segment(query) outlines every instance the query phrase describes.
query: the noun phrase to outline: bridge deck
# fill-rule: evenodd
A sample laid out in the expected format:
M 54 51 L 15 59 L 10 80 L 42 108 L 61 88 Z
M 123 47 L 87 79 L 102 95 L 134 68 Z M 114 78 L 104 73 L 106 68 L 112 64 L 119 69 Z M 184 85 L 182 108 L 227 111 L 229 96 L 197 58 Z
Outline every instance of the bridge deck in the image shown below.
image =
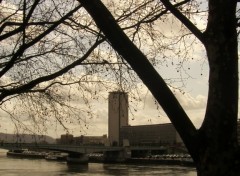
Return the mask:
M 27 143 L 0 143 L 0 148 L 7 149 L 7 150 L 26 149 L 40 149 L 53 150 L 65 152 L 70 153 L 70 152 L 81 153 L 94 153 L 98 152 L 115 151 L 119 151 L 124 150 L 124 147 L 110 146 L 91 146 L 71 145 L 67 145 L 51 144 L 47 144 Z M 164 150 L 167 148 L 160 146 L 132 146 L 128 148 L 131 150 Z

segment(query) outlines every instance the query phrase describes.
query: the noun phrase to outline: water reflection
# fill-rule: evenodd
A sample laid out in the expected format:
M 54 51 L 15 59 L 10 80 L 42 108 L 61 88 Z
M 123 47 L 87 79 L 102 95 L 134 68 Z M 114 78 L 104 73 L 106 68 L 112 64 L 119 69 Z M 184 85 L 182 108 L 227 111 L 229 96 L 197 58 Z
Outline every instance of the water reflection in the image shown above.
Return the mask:
M 115 164 L 104 164 L 103 166 L 104 172 L 105 174 L 112 175 L 129 175 L 129 171 L 127 167 L 125 166 L 127 165 Z
M 0 152 L 0 176 L 24 176 L 29 175 L 40 176 L 44 175 L 49 176 L 60 176 L 58 175 L 67 176 L 101 176 L 128 176 L 126 175 L 135 176 L 162 176 L 197 176 L 195 168 L 187 167 L 175 166 L 157 165 L 135 164 L 130 165 L 126 164 L 114 164 L 92 163 L 87 164 L 89 165 L 73 164 L 68 164 L 64 162 L 47 161 L 43 159 L 39 159 L 33 160 L 26 159 L 12 158 L 6 157 L 6 154 Z
M 75 173 L 84 173 L 88 172 L 89 168 L 88 164 L 67 164 L 67 168 L 66 172 Z
M 104 173 L 107 175 L 114 175 L 118 176 L 127 175 L 136 176 L 140 175 L 151 176 L 157 175 L 172 176 L 186 176 L 184 175 L 194 176 L 195 174 L 196 173 L 194 168 L 183 167 L 179 166 L 175 166 L 157 165 L 143 165 L 139 164 L 135 165 L 123 165 L 125 164 L 119 165 L 115 164 L 117 165 L 109 164 L 111 165 L 103 165 Z

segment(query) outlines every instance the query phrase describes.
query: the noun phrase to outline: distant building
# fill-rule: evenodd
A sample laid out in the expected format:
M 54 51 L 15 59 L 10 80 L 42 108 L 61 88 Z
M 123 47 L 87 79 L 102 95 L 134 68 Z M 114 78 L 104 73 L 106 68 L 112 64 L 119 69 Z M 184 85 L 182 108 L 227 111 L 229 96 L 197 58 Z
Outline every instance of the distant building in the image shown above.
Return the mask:
M 109 104 L 108 108 L 109 114 L 108 120 L 109 118 L 108 127 L 109 143 L 111 146 L 118 145 L 123 145 L 123 141 L 127 141 L 131 146 L 136 145 L 184 145 L 179 135 L 174 127 L 171 123 L 163 124 L 147 125 L 133 126 L 129 126 L 128 121 L 128 97 L 127 93 L 123 92 L 111 92 L 109 95 Z
M 74 137 L 74 144 L 81 145 L 104 145 L 106 144 L 108 140 L 107 135 L 99 136 L 86 136 L 82 135 L 78 137 Z
M 107 135 L 97 136 L 86 136 L 82 135 L 78 137 L 74 137 L 73 135 L 69 134 L 64 134 L 60 136 L 62 137 L 56 140 L 58 144 L 65 144 L 70 145 L 68 144 L 79 145 L 103 145 L 107 144 L 108 140 Z
M 61 135 L 61 138 L 57 140 L 59 144 L 64 144 L 87 145 L 101 145 L 120 146 L 124 145 L 125 146 L 157 146 L 173 146 L 171 147 L 180 146 L 184 146 L 183 142 L 172 123 L 160 124 L 148 125 L 130 126 L 128 123 L 128 97 L 127 93 L 123 92 L 110 92 L 109 96 L 108 113 L 108 139 L 107 135 L 99 136 L 84 136 L 82 135 L 78 137 L 73 137 L 73 135 L 67 134 Z
M 60 136 L 62 137 L 56 141 L 58 142 L 56 143 L 63 144 L 73 144 L 74 143 L 74 139 L 73 135 L 69 134 L 64 134 Z
M 109 96 L 108 113 L 109 117 L 108 118 L 108 129 L 109 141 L 110 145 L 119 145 L 120 141 L 120 128 L 124 126 L 128 126 L 128 94 L 124 92 L 110 92 Z
M 47 144 L 47 143 L 51 144 L 56 143 L 56 140 L 53 138 L 49 136 L 44 135 L 30 134 L 23 134 L 25 133 L 17 134 L 12 134 L 0 133 L 0 140 L 1 142 L 12 143 L 38 143 Z
M 146 146 L 153 145 L 157 146 L 156 145 L 160 146 L 165 145 L 183 145 L 183 142 L 173 125 L 171 123 L 167 123 L 167 124 L 144 125 L 136 126 L 127 126 L 121 127 L 120 132 L 120 139 L 121 141 L 126 140 L 128 140 L 131 146 L 135 146 L 148 145 Z

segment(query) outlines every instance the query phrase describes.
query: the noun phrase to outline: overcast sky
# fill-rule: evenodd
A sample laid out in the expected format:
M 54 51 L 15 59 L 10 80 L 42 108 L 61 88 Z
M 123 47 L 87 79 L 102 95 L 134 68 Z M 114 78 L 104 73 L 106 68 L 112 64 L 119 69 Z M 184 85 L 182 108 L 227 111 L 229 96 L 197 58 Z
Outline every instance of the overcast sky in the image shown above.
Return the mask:
M 173 89 L 176 96 L 196 127 L 200 127 L 202 120 L 203 120 L 206 106 L 208 90 L 208 67 L 204 50 L 201 44 L 197 43 L 194 47 L 194 51 L 192 51 L 193 59 L 184 63 L 182 70 L 177 70 L 175 66 L 171 66 L 161 65 L 156 68 L 160 74 L 165 79 L 178 79 L 182 78 L 181 87 L 181 93 L 178 89 Z M 146 87 L 143 87 L 140 92 L 141 102 L 129 102 L 129 106 L 136 108 L 136 112 L 133 108 L 130 109 L 129 116 L 129 125 L 144 125 L 164 123 L 168 123 L 170 122 L 162 110 L 157 107 L 151 93 L 147 91 Z M 97 115 L 90 119 L 86 119 L 87 124 L 77 125 L 72 125 L 70 128 L 70 132 L 76 136 L 81 135 L 93 135 L 97 136 L 107 134 L 108 132 L 108 105 L 107 98 L 109 92 L 102 90 L 101 94 L 105 97 L 93 102 L 92 101 L 93 111 Z M 14 131 L 14 126 L 11 122 L 6 114 L 0 111 L 0 119 L 1 121 L 0 132 L 13 133 Z M 54 127 L 49 127 L 48 135 L 55 137 L 58 137 L 65 132 L 59 125 Z M 171 28 L 171 31 L 174 32 L 173 29 L 177 31 L 177 27 L 173 28 L 161 22 L 157 25 L 163 30 L 167 30 Z M 204 29 L 204 22 L 196 17 L 197 24 L 200 29 Z M 76 95 L 80 93 L 75 90 L 74 94 Z M 139 88 L 141 87 L 141 83 L 139 83 Z M 175 62 L 174 60 L 169 62 Z
M 175 95 L 189 116 L 196 127 L 200 127 L 204 115 L 207 97 L 208 81 L 207 64 L 203 70 L 202 67 L 199 67 L 199 62 L 193 62 L 188 64 L 193 71 L 191 72 L 192 77 L 185 80 L 184 82 L 185 88 L 182 88 L 184 94 L 178 90 L 174 90 Z M 165 123 L 169 123 L 170 121 L 162 110 L 156 106 L 154 99 L 151 94 L 146 87 L 143 87 L 141 93 L 140 98 L 143 100 L 140 102 L 133 102 L 129 101 L 129 105 L 131 108 L 129 111 L 129 125 L 141 125 Z M 86 118 L 86 124 L 79 125 L 79 124 L 70 126 L 70 133 L 74 133 L 74 136 L 83 135 L 92 135 L 97 136 L 105 134 L 108 134 L 108 102 L 107 98 L 109 93 L 110 92 L 102 90 L 101 93 L 104 97 L 92 102 L 92 109 L 96 115 L 92 118 Z M 1 128 L 0 132 L 4 132 L 11 133 L 15 132 L 14 127 L 8 116 L 5 114 L 1 114 Z M 48 131 L 48 135 L 55 137 L 57 137 L 66 132 L 58 125 L 54 126 L 50 126 Z M 162 67 L 166 70 L 159 70 L 159 72 L 164 72 L 163 76 L 170 77 L 176 77 L 178 73 L 174 69 Z M 76 90 L 72 89 L 71 91 L 77 96 L 80 92 Z M 80 102 L 74 102 L 80 104 L 84 102 L 78 101 Z

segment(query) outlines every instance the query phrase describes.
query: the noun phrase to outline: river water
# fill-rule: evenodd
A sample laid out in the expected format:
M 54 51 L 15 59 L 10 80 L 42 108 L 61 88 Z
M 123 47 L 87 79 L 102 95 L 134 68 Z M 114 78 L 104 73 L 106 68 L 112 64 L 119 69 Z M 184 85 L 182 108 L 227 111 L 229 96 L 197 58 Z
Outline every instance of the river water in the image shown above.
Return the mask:
M 90 163 L 85 166 L 79 166 L 74 165 L 70 166 L 66 164 L 66 162 L 51 161 L 47 161 L 44 159 L 26 159 L 10 158 L 6 156 L 6 150 L 0 150 L 0 176 L 69 176 L 126 176 L 152 176 L 156 175 L 173 176 L 196 176 L 196 172 L 194 168 L 188 167 L 174 166 L 152 165 L 144 165 L 139 164 L 135 165 L 123 164 L 110 164 L 94 163 Z

